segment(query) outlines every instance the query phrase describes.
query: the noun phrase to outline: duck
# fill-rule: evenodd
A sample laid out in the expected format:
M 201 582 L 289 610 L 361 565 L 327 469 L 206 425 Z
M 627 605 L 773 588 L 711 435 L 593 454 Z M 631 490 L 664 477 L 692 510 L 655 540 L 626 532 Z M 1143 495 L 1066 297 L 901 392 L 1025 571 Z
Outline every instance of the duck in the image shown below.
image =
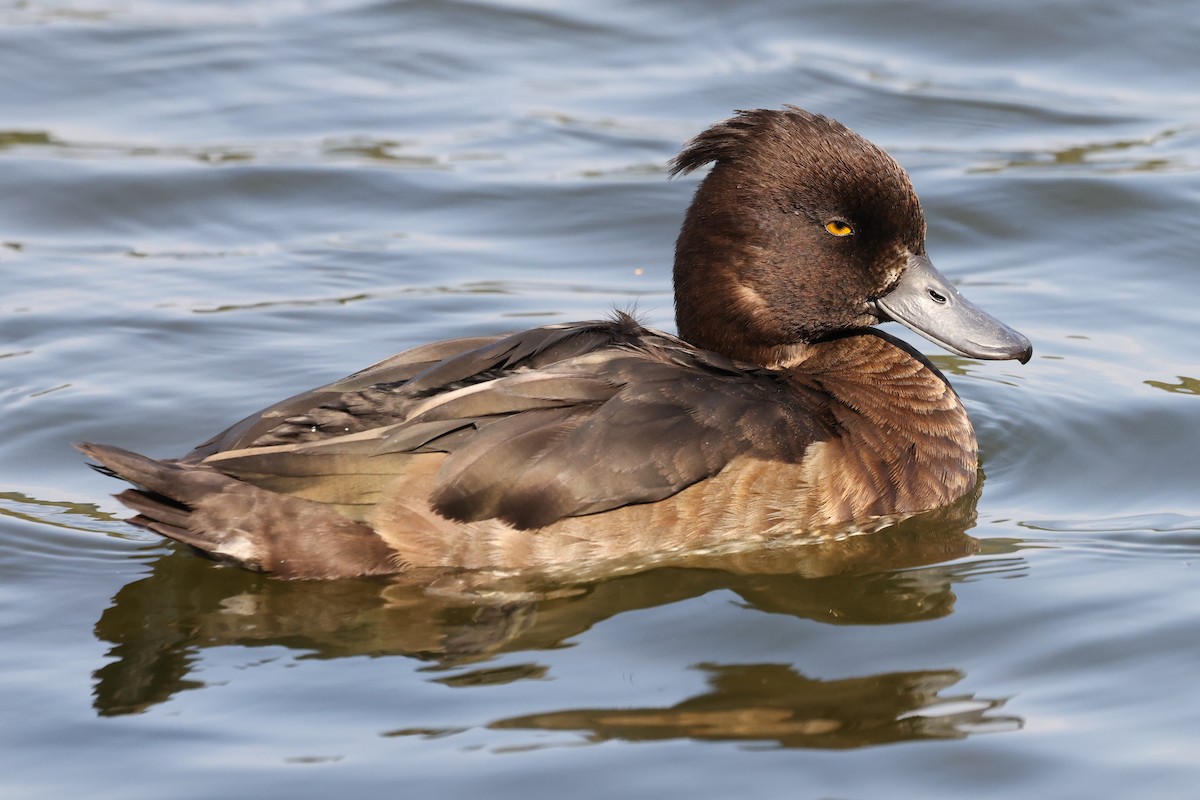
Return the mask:
M 624 311 L 590 321 L 546 325 L 521 332 L 445 340 L 420 346 L 254 413 L 176 459 L 154 459 L 109 444 L 77 444 L 96 469 L 133 485 L 115 497 L 137 515 L 128 520 L 216 560 L 289 580 L 471 572 L 559 577 L 641 570 L 697 554 L 779 547 L 877 530 L 902 519 L 947 506 L 975 489 L 980 474 L 977 439 L 960 397 L 927 356 L 876 325 L 893 320 L 962 358 L 1030 361 L 1031 341 L 966 299 L 927 256 L 925 215 L 908 174 L 887 152 L 830 117 L 787 106 L 740 111 L 693 137 L 670 164 L 671 178 L 712 166 L 697 186 L 676 242 L 673 272 L 677 334 L 651 329 Z

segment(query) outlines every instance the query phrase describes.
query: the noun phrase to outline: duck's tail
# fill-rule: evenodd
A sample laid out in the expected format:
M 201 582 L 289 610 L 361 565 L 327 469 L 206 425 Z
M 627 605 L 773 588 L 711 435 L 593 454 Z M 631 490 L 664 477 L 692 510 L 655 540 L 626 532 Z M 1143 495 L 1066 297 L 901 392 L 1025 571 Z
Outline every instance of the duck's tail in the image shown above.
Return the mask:
M 368 525 L 347 518 L 324 504 L 263 489 L 202 465 L 188 465 L 156 460 L 110 445 L 82 443 L 75 447 L 94 461 L 96 470 L 136 485 L 114 496 L 123 504 L 138 513 L 128 521 L 188 545 L 210 557 L 286 578 L 325 578 L 388 574 L 400 571 L 393 552 Z

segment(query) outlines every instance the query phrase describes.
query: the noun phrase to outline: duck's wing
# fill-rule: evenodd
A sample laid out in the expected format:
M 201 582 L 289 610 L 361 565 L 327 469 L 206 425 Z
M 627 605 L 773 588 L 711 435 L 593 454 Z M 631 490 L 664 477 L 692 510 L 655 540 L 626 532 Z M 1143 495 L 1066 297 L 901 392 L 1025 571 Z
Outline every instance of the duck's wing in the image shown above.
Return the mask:
M 826 437 L 834 422 L 812 390 L 792 385 L 781 373 L 746 367 L 695 349 L 677 339 L 619 321 L 539 329 L 511 336 L 439 362 L 398 385 L 378 383 L 346 393 L 285 423 L 250 446 L 216 454 L 204 460 L 218 470 L 260 486 L 341 505 L 369 505 L 392 480 L 402 480 L 410 459 L 418 453 L 445 452 L 429 504 L 446 518 L 466 522 L 497 518 L 521 529 L 539 528 L 561 519 L 664 498 L 716 473 L 737 456 L 798 463 L 811 441 Z
M 811 441 L 827 436 L 833 421 L 819 412 L 815 399 L 789 385 L 776 373 L 708 362 L 697 351 L 661 352 L 642 350 L 629 352 L 609 351 L 588 355 L 556 366 L 529 383 L 538 394 L 576 397 L 561 407 L 509 415 L 448 446 L 432 505 L 442 516 L 465 521 L 498 518 L 522 530 L 543 527 L 565 517 L 583 515 L 666 498 L 716 473 L 737 457 L 798 463 Z M 422 413 L 423 419 L 458 416 L 454 409 L 436 407 Z M 552 392 L 534 389 L 540 384 Z
M 244 419 L 201 444 L 178 461 L 184 464 L 197 463 L 217 453 L 239 449 L 321 440 L 391 424 L 400 419 L 413 398 L 446 391 L 460 385 L 483 382 L 515 370 L 535 368 L 634 338 L 643 330 L 633 319 L 622 313 L 612 320 L 553 325 L 514 334 L 445 340 L 410 349 L 335 382 L 292 396 Z
M 245 418 L 200 444 L 178 461 L 183 464 L 196 463 L 216 453 L 252 446 L 287 424 L 287 420 L 297 418 L 329 402 L 335 402 L 347 393 L 367 388 L 376 383 L 405 381 L 429 368 L 461 354 L 496 342 L 502 336 L 491 336 L 440 341 L 408 350 L 377 363 L 336 382 L 294 395 Z

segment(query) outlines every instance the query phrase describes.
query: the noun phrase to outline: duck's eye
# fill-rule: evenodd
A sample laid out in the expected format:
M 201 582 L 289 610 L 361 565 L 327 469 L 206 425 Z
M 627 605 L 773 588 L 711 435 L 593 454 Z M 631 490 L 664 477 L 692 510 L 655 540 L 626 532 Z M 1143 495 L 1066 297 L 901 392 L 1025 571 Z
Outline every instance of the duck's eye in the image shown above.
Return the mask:
M 825 229 L 831 234 L 838 237 L 848 236 L 852 234 L 853 230 L 849 223 L 843 220 L 837 219 L 830 221 L 825 224 Z

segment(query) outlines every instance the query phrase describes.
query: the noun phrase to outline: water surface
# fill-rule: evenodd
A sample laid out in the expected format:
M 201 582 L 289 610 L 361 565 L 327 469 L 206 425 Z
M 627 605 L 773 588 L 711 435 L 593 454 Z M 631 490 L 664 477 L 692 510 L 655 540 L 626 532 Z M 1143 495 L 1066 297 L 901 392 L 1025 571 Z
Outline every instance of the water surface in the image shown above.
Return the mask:
M 1196 210 L 1200 195 L 1200 20 L 1186 2 L 924 3 L 662 3 L 33 0 L 0 5 L 0 618 L 0 787 L 5 797 L 188 797 L 436 792 L 439 797 L 1192 797 L 1199 776 L 1200 718 L 1193 682 L 1200 655 L 1200 370 Z M 585 584 L 549 598 L 464 606 L 386 581 L 287 583 L 217 566 L 121 522 L 113 482 L 84 468 L 70 442 L 99 439 L 158 456 L 176 455 L 252 410 L 426 340 L 592 317 L 634 305 L 652 325 L 671 328 L 670 251 L 695 179 L 666 180 L 666 163 L 683 141 L 733 110 L 793 103 L 839 118 L 891 151 L 911 173 L 927 209 L 931 256 L 979 303 L 1032 338 L 1036 356 L 1027 366 L 934 355 L 964 398 L 979 433 L 986 479 L 979 501 L 953 514 L 774 560 L 749 558 Z

